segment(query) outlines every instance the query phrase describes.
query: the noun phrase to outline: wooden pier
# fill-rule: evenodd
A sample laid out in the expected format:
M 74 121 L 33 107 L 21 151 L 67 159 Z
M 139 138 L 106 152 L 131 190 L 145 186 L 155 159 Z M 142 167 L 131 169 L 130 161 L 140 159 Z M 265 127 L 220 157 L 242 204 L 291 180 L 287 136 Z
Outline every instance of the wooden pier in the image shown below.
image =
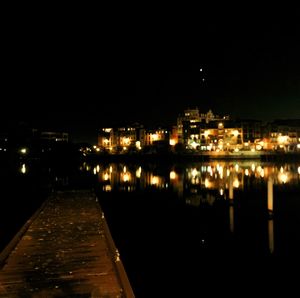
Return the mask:
M 83 191 L 55 192 L 24 226 L 7 247 L 0 255 L 0 297 L 115 297 L 134 297 L 134 295 L 116 248 L 112 239 L 103 214 L 95 196 L 92 192 Z

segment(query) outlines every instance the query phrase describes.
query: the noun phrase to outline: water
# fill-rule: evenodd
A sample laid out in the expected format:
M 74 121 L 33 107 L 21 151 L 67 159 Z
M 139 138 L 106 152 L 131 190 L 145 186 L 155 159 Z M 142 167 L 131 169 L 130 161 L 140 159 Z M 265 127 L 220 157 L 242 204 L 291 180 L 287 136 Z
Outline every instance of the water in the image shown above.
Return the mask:
M 205 163 L 157 164 L 137 163 L 109 163 L 51 166 L 31 164 L 21 164 L 7 176 L 8 169 L 1 170 L 1 188 L 2 192 L 0 226 L 1 248 L 41 204 L 51 189 L 78 188 L 94 188 L 98 197 L 132 286 L 137 297 L 197 297 L 208 291 L 213 295 L 214 293 L 239 294 L 237 285 L 242 286 L 246 292 L 253 292 L 264 289 L 268 291 L 280 285 L 284 287 L 286 292 L 290 290 L 295 276 L 292 267 L 298 267 L 300 244 L 300 163 L 263 163 L 257 161 L 216 161 Z M 288 278 L 288 282 L 282 281 Z

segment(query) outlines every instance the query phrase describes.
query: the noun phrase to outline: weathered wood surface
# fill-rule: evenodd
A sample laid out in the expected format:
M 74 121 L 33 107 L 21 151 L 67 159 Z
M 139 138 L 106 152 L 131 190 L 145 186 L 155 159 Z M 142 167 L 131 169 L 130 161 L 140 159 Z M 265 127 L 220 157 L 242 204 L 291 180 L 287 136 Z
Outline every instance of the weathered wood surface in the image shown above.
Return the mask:
M 133 293 L 106 224 L 104 216 L 94 195 L 88 192 L 61 192 L 51 196 L 29 227 L 16 246 L 9 255 L 0 271 L 0 297 L 134 297 Z

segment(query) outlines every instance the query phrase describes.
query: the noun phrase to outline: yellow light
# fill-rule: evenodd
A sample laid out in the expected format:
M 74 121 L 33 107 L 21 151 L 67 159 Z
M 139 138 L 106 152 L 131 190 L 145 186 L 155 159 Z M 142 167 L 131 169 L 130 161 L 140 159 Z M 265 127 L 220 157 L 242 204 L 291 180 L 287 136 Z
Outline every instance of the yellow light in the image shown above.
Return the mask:
M 175 146 L 176 145 L 176 141 L 174 139 L 170 139 L 169 143 L 171 146 Z
M 142 170 L 140 166 L 136 171 L 136 176 L 137 178 L 141 178 L 141 172 Z
M 103 177 L 106 182 L 109 178 L 109 177 L 108 173 L 104 173 L 104 177 Z
M 239 165 L 237 164 L 236 163 L 235 168 L 235 169 L 237 173 L 239 169 Z
M 157 141 L 159 138 L 158 134 L 153 134 L 152 136 L 151 134 L 152 141 Z
M 104 185 L 103 190 L 107 192 L 110 192 L 112 189 L 111 185 Z
M 195 169 L 192 169 L 191 173 L 194 178 L 198 173 L 199 172 Z
M 239 149 L 237 148 L 234 149 L 235 152 L 239 152 Z
M 99 174 L 100 168 L 100 166 L 98 164 L 96 167 L 96 170 Z
M 159 181 L 158 177 L 156 176 L 152 176 L 151 179 L 151 184 L 153 185 L 157 185 Z
M 93 170 L 94 175 L 98 174 L 97 173 L 97 169 L 95 167 Z
M 221 187 L 220 191 L 220 195 L 223 196 L 224 192 L 224 191 Z
M 281 182 L 285 184 L 288 180 L 288 178 L 287 174 L 283 173 L 282 173 L 280 174 L 279 175 L 279 179 Z
M 297 148 L 300 149 L 300 144 L 297 144 Z
M 95 145 L 93 145 L 93 148 L 96 149 L 98 147 Z
M 104 141 L 103 141 L 106 146 L 108 145 L 109 141 L 108 139 L 104 139 Z
M 126 173 L 127 169 L 125 165 L 123 168 L 123 172 Z
M 209 180 L 206 178 L 205 180 L 205 184 L 204 182 L 206 188 L 209 188 L 210 184 Z
M 219 127 L 223 127 L 223 123 L 219 123 L 218 125 Z
M 100 150 L 100 148 L 96 148 L 96 151 L 99 152 Z
M 262 147 L 259 143 L 257 146 L 256 144 L 256 149 L 259 150 L 263 149 L 262 148 Z
M 130 177 L 129 173 L 124 173 L 123 176 L 123 180 L 124 182 L 128 182 L 130 179 Z
M 205 138 L 207 138 L 209 134 L 209 130 L 205 130 L 204 134 Z
M 255 165 L 253 163 L 251 166 L 251 170 L 254 171 L 255 171 Z
M 298 173 L 300 176 L 300 165 L 298 168 Z
M 235 188 L 239 188 L 239 183 L 238 179 L 235 179 L 233 183 L 233 185 Z
M 130 138 L 128 137 L 124 137 L 123 140 L 123 145 L 130 145 Z
M 173 180 L 176 178 L 176 172 L 175 171 L 171 171 L 170 174 L 170 179 Z
M 20 170 L 22 174 L 25 174 L 26 172 L 26 165 L 24 164 L 22 164 L 22 166 Z
M 136 145 L 137 149 L 139 149 L 140 151 L 141 147 L 141 142 L 140 141 L 136 141 Z
M 232 132 L 235 137 L 237 137 L 239 134 L 238 130 L 235 130 Z
M 26 154 L 27 153 L 27 149 L 26 148 L 22 148 L 21 150 L 20 148 L 20 152 L 23 154 Z
M 248 176 L 249 174 L 249 170 L 247 169 L 245 169 L 245 175 Z
M 110 173 L 112 173 L 113 169 L 111 165 L 109 169 Z
M 277 138 L 279 144 L 282 144 L 287 142 L 289 137 L 287 136 L 278 136 L 278 140 Z

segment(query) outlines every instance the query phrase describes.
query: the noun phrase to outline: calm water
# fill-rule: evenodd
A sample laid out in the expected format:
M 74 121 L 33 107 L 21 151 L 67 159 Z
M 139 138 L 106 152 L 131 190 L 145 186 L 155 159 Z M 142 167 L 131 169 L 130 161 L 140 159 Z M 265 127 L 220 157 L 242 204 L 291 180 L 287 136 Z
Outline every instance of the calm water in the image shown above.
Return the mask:
M 2 192 L 0 226 L 0 243 L 2 248 L 12 236 L 38 207 L 52 189 L 93 187 L 98 196 L 130 280 L 137 297 L 199 297 L 203 291 L 208 290 L 212 293 L 235 293 L 238 284 L 252 292 L 260 286 L 268 289 L 271 282 L 273 288 L 280 283 L 285 286 L 283 279 L 289 277 L 289 289 L 295 275 L 291 274 L 293 266 L 298 269 L 300 246 L 300 163 L 262 163 L 258 161 L 216 161 L 207 163 L 192 163 L 172 165 L 162 164 L 83 164 L 77 167 L 49 167 L 26 164 L 20 164 L 15 170 L 1 169 L 1 188 Z M 268 208 L 273 210 L 273 217 L 269 216 Z

